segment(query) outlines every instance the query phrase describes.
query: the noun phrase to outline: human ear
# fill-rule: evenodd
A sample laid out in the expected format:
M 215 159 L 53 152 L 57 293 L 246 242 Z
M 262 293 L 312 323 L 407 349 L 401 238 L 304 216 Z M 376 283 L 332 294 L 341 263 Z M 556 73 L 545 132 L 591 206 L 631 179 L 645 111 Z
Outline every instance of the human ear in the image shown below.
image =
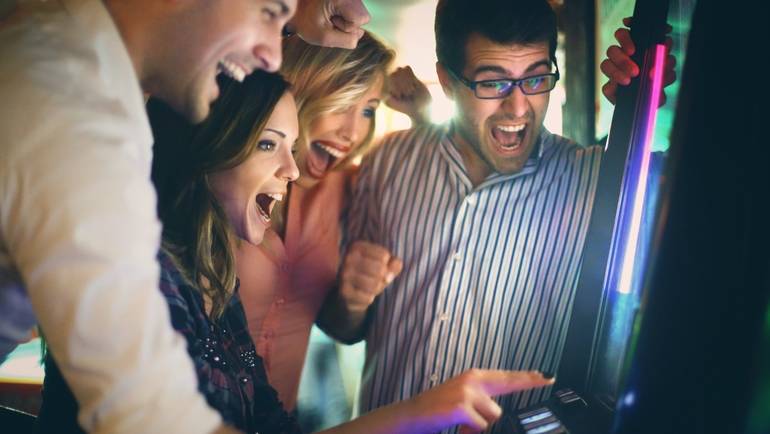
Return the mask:
M 448 72 L 445 68 L 440 62 L 436 62 L 436 70 L 439 81 L 443 91 L 447 98 L 454 101 L 454 92 L 453 81 Z

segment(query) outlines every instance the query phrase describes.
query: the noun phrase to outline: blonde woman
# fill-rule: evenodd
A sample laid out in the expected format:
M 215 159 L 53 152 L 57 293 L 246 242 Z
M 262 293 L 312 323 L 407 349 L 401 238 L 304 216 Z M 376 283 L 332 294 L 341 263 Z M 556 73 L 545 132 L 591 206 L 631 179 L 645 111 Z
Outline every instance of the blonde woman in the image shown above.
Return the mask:
M 371 145 L 375 124 L 375 113 L 384 99 L 389 68 L 395 54 L 367 32 L 354 50 L 323 48 L 311 45 L 296 37 L 287 38 L 284 42 L 282 74 L 291 82 L 298 108 L 300 133 L 295 155 L 300 177 L 290 185 L 285 200 L 276 204 L 272 214 L 272 227 L 266 231 L 261 245 L 242 244 L 237 250 L 237 264 L 241 287 L 241 294 L 249 324 L 249 331 L 264 362 L 272 385 L 276 388 L 287 409 L 294 409 L 311 329 L 330 290 L 335 287 L 341 261 L 339 247 L 342 235 L 341 221 L 349 200 L 348 193 L 352 176 L 350 161 L 366 152 Z

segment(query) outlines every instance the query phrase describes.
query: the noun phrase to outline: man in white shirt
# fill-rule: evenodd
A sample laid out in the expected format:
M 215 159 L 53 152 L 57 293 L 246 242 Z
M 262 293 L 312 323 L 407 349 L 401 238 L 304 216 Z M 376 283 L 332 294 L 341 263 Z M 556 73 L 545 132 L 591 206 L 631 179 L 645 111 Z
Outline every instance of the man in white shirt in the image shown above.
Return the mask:
M 166 303 L 158 290 L 159 272 L 155 257 L 159 245 L 160 225 L 156 217 L 155 194 L 150 179 L 152 137 L 144 109 L 143 93 L 155 94 L 193 121 L 203 120 L 218 92 L 215 77 L 220 71 L 240 80 L 255 69 L 277 70 L 281 61 L 280 34 L 296 8 L 297 0 L 131 0 L 23 0 L 14 8 L 1 5 L 11 13 L 0 22 L 0 273 L 0 362 L 37 322 L 44 330 L 49 347 L 80 405 L 79 423 L 86 431 L 118 433 L 159 432 L 208 433 L 221 428 L 221 419 L 197 391 L 197 381 L 182 338 L 171 329 Z M 369 20 L 365 9 L 353 8 L 360 0 L 307 0 L 303 14 L 319 14 L 316 4 L 325 7 L 326 43 L 347 46 L 358 37 L 357 27 Z M 297 31 L 311 40 L 318 40 L 312 30 L 317 23 L 298 24 Z

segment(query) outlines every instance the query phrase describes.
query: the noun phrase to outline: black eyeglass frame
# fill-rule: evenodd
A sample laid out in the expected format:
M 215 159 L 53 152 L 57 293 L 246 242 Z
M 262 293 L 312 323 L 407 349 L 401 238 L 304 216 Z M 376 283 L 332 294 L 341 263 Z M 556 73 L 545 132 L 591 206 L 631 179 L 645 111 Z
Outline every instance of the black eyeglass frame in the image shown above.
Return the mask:
M 457 80 L 473 91 L 476 98 L 483 99 L 502 99 L 508 97 L 513 91 L 515 87 L 518 87 L 524 95 L 536 95 L 546 93 L 552 91 L 560 78 L 560 74 L 557 62 L 554 58 L 553 63 L 555 67 L 555 71 L 550 73 L 540 74 L 519 79 L 505 79 L 507 78 L 473 81 L 469 80 L 461 75 L 456 73 L 451 68 L 446 68 L 450 75 Z M 502 81 L 508 81 L 512 83 L 509 91 L 502 95 L 491 97 L 485 97 L 479 96 L 476 90 L 479 84 L 498 82 Z M 542 77 L 547 77 L 549 76 L 555 77 L 554 86 L 549 89 L 539 92 L 527 93 L 521 85 L 524 81 Z

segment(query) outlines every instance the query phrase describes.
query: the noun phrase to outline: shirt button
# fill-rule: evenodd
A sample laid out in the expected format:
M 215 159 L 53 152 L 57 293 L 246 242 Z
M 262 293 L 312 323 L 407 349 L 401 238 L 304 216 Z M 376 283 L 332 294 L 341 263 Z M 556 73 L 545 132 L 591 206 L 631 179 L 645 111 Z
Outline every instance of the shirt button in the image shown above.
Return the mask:
M 449 315 L 445 313 L 444 313 L 440 315 L 439 318 L 440 321 L 447 321 L 449 319 Z
M 438 380 L 438 375 L 434 373 L 430 377 L 430 381 L 434 383 L 436 383 Z
M 458 252 L 452 256 L 452 259 L 455 261 L 460 261 L 462 259 L 462 255 Z
M 249 379 L 247 377 L 243 377 L 239 380 L 244 384 L 245 384 L 249 382 Z
M 277 299 L 276 303 L 279 305 L 283 305 L 285 303 L 285 299 L 284 298 L 281 298 Z
M 474 206 L 476 203 L 476 198 L 473 196 L 467 196 L 465 200 L 469 205 Z

